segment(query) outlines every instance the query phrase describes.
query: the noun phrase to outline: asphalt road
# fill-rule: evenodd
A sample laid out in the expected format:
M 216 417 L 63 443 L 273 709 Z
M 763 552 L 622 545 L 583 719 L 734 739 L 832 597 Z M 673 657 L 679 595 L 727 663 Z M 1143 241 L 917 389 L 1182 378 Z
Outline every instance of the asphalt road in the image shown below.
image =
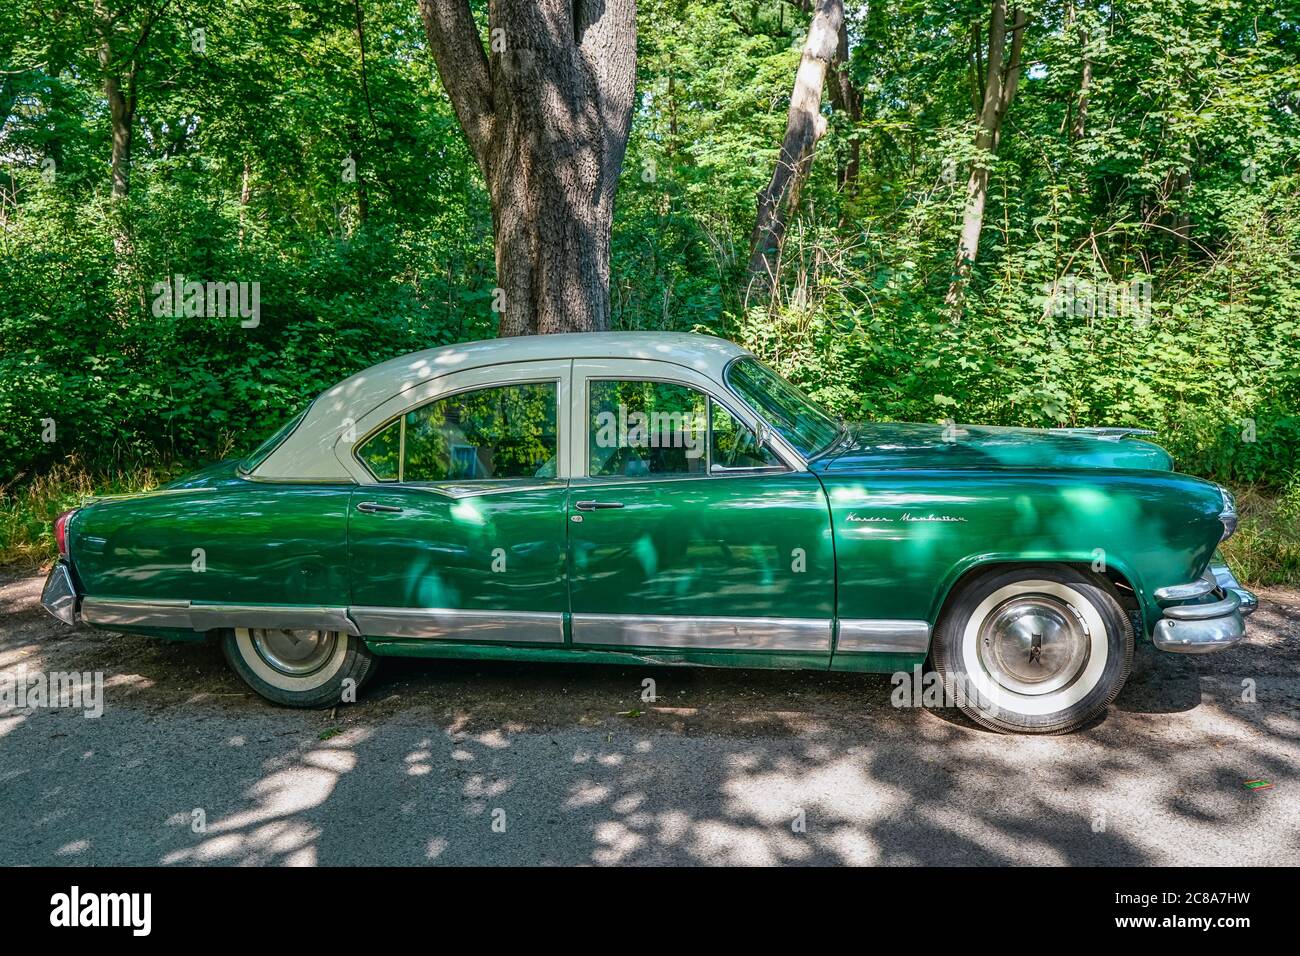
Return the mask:
M 102 717 L 57 708 L 0 709 L 0 865 L 205 864 L 1159 864 L 1296 865 L 1300 855 L 1300 591 L 1266 590 L 1246 645 L 1201 660 L 1151 653 L 1104 720 L 1067 737 L 1013 738 L 978 730 L 952 715 L 891 707 L 889 677 L 758 671 L 489 663 L 387 662 L 357 705 L 331 713 L 278 710 L 242 689 L 215 649 L 65 628 L 37 607 L 41 578 L 0 579 L 0 675 L 49 671 L 103 672 L 105 683 Z M 642 702 L 642 680 L 654 679 L 657 701 Z M 1275 786 L 1251 791 L 1242 783 L 1261 777 Z

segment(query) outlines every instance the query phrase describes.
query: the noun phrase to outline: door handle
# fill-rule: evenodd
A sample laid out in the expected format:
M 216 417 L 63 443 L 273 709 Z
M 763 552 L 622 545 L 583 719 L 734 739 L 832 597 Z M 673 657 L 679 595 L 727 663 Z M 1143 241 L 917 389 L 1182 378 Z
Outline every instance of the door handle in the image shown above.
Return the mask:
M 620 509 L 624 507 L 623 503 L 619 502 L 606 502 L 590 500 L 584 500 L 575 502 L 576 509 L 580 511 L 588 511 L 612 509 Z
M 364 501 L 357 504 L 357 510 L 368 513 L 400 513 L 403 509 L 398 506 L 381 504 L 374 502 Z

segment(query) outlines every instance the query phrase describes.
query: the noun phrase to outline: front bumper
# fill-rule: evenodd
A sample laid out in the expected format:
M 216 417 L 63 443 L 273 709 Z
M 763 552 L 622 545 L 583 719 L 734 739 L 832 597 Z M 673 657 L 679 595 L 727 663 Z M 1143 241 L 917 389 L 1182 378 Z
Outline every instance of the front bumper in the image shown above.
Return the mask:
M 1202 654 L 1222 650 L 1239 642 L 1245 635 L 1245 618 L 1257 608 L 1257 597 L 1239 584 L 1226 564 L 1213 564 L 1199 581 L 1158 589 L 1155 593 L 1156 600 L 1165 606 L 1162 619 L 1156 623 L 1152 636 L 1153 643 L 1158 649 L 1175 653 Z
M 61 561 L 54 566 L 44 586 L 41 598 L 41 604 L 52 616 L 67 624 L 73 625 L 77 623 L 77 608 L 79 600 L 68 566 Z

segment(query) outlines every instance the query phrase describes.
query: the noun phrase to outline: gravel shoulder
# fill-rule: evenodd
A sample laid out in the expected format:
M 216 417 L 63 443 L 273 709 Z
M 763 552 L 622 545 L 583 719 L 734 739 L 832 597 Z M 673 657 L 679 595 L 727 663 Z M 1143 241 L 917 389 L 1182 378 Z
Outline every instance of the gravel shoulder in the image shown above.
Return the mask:
M 264 703 L 230 675 L 216 646 L 182 645 L 59 625 L 39 608 L 40 576 L 0 578 L 0 675 L 42 671 L 103 672 L 103 716 L 88 720 L 78 709 L 0 709 L 0 865 L 362 864 L 1157 864 L 1296 865 L 1300 857 L 1300 590 L 1264 589 L 1245 644 L 1219 655 L 1188 659 L 1150 651 L 1106 717 L 1066 737 L 1013 738 L 978 729 L 949 713 L 892 707 L 890 677 L 811 672 L 386 660 L 358 704 L 333 712 L 289 712 Z M 1262 777 L 1274 787 L 1251 792 L 1242 783 Z M 657 700 L 641 700 L 645 679 L 653 679 Z

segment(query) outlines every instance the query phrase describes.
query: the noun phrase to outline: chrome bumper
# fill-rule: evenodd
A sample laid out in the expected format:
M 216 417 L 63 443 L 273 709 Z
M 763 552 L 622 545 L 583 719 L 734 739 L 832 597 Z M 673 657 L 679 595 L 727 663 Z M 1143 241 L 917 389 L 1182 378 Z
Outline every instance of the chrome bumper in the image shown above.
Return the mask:
M 1155 626 L 1152 636 L 1153 643 L 1158 649 L 1175 653 L 1196 654 L 1210 653 L 1227 648 L 1241 640 L 1246 632 L 1244 618 L 1256 609 L 1258 602 L 1255 595 L 1240 585 L 1225 564 L 1215 564 L 1196 582 L 1157 589 L 1154 595 L 1158 603 L 1171 605 L 1164 608 L 1163 617 Z M 1205 603 L 1172 603 L 1198 600 L 1211 595 L 1215 600 Z
M 44 586 L 41 598 L 41 604 L 52 616 L 67 624 L 73 625 L 77 624 L 77 608 L 79 599 L 72 581 L 67 565 L 60 561 L 51 571 Z

